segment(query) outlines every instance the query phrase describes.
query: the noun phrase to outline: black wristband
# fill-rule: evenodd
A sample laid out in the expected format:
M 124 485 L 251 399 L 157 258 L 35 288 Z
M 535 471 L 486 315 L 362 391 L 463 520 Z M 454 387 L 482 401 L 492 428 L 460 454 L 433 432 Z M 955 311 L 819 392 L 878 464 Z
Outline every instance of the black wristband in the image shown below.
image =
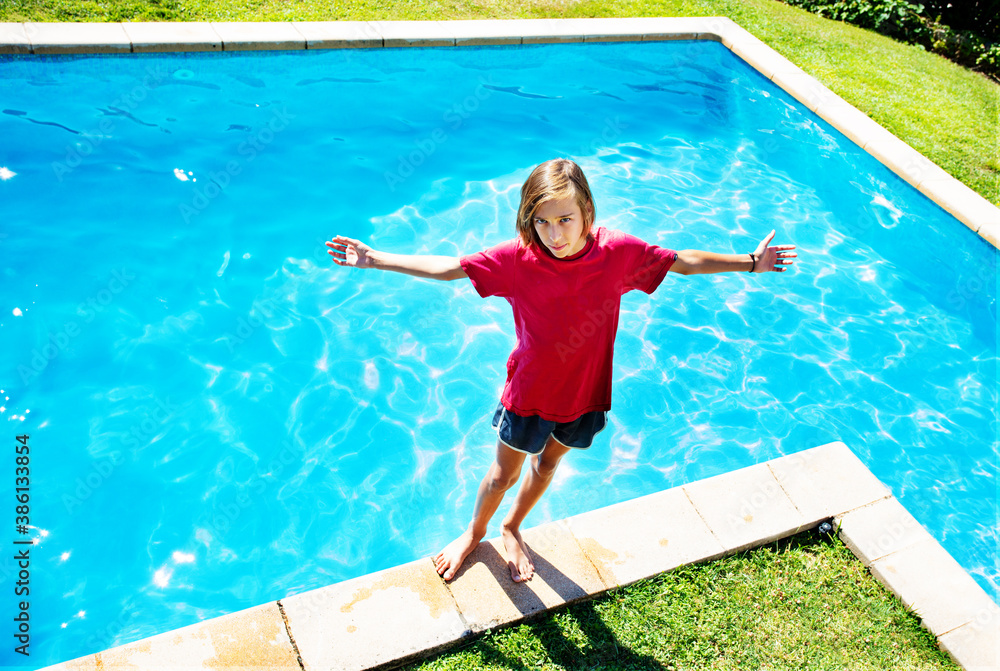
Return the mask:
M 753 272 L 755 268 L 756 260 L 754 254 L 755 253 L 749 253 L 753 262 L 752 268 L 747 272 L 753 273 L 751 272 Z

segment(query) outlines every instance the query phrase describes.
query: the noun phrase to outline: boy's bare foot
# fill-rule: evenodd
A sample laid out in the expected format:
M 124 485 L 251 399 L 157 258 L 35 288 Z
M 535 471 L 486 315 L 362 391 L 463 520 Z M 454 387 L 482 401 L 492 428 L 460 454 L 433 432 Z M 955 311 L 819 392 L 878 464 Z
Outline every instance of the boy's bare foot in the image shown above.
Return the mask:
M 516 582 L 530 580 L 533 574 L 534 568 L 522 538 L 518 529 L 512 529 L 501 524 L 501 530 L 512 579 Z
M 447 581 L 452 579 L 466 558 L 479 543 L 482 538 L 476 538 L 469 529 L 465 531 L 462 535 L 447 545 L 434 559 L 436 570 Z

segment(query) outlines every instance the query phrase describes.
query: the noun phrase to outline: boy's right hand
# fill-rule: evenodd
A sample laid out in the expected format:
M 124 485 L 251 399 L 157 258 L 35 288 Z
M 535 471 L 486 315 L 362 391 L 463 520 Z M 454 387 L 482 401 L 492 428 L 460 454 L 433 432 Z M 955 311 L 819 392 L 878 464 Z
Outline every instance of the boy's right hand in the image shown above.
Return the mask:
M 332 249 L 327 250 L 334 262 L 339 265 L 361 268 L 370 268 L 374 266 L 371 256 L 372 249 L 360 241 L 339 235 L 324 244 Z

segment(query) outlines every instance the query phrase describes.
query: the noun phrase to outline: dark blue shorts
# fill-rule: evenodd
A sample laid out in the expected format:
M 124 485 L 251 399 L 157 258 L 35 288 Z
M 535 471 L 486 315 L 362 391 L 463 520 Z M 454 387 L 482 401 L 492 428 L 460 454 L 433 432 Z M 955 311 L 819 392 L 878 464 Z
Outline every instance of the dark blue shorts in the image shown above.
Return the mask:
M 499 440 L 516 451 L 537 455 L 542 452 L 550 436 L 563 445 L 571 448 L 586 449 L 591 446 L 594 436 L 607 426 L 607 411 L 589 412 L 574 420 L 567 422 L 557 422 L 545 420 L 537 416 L 522 417 L 506 409 L 501 402 L 497 407 L 492 422 L 493 427 L 497 430 Z

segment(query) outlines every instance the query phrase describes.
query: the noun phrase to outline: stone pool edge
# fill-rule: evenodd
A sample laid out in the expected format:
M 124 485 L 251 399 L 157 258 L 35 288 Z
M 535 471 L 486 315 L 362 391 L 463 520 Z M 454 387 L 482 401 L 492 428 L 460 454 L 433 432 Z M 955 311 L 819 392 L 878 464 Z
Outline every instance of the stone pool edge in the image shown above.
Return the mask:
M 967 671 L 1000 669 L 1000 608 L 982 588 L 906 510 L 843 442 L 835 442 L 529 529 L 523 535 L 532 552 L 537 573 L 531 581 L 517 585 L 510 580 L 499 539 L 484 540 L 449 584 L 440 579 L 428 558 L 292 596 L 49 667 L 48 671 L 91 670 L 111 668 L 258 668 L 298 670 L 387 668 L 428 656 L 480 632 L 500 628 L 560 606 L 586 599 L 681 566 L 708 561 L 799 533 L 831 518 L 839 535 L 876 578 L 916 612 L 944 650 Z
M 645 17 L 641 18 L 613 18 L 426 21 L 272 22 L 0 23 L 0 53 L 43 54 L 208 51 L 494 45 L 557 42 L 704 39 L 719 41 L 737 55 L 993 246 L 1000 249 L 1000 208 L 955 178 L 727 17 Z

